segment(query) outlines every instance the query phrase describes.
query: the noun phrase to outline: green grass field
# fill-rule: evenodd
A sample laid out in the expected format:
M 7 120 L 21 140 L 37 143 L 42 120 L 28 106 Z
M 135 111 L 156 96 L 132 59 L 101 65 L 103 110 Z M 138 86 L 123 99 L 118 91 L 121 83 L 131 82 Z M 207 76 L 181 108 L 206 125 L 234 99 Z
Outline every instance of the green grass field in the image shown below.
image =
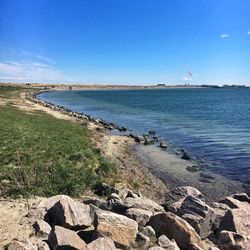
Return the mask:
M 86 126 L 68 121 L 57 119 L 43 112 L 37 112 L 27 113 L 10 105 L 0 106 L 0 185 L 1 195 L 16 196 L 29 196 L 33 195 L 48 196 L 58 194 L 66 194 L 77 197 L 82 195 L 85 190 L 92 188 L 101 181 L 105 181 L 113 182 L 116 176 L 116 167 L 106 159 L 100 155 L 100 151 L 93 146 L 91 142 L 91 135 Z M 17 93 L 21 89 L 10 88 L 0 89 L 0 98 L 10 99 L 14 96 L 18 96 Z

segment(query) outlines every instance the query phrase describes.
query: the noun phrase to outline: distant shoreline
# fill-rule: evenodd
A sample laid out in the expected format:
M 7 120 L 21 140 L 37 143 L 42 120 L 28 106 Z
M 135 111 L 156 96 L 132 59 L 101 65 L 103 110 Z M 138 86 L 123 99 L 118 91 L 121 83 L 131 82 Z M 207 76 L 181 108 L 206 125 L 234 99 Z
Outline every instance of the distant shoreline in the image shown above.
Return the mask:
M 19 86 L 30 88 L 35 88 L 39 89 L 43 88 L 45 90 L 122 90 L 149 89 L 191 89 L 212 88 L 222 88 L 220 89 L 229 88 L 236 88 L 234 89 L 243 88 L 249 88 L 250 86 L 240 85 L 225 85 L 221 86 L 217 85 L 208 85 L 204 84 L 200 85 L 188 84 L 174 85 L 163 84 L 141 85 L 126 85 L 120 84 L 122 85 L 103 84 L 97 85 L 99 84 L 50 84 L 46 83 L 42 84 L 36 83 L 0 83 L 0 86 L 6 86 L 21 87 Z

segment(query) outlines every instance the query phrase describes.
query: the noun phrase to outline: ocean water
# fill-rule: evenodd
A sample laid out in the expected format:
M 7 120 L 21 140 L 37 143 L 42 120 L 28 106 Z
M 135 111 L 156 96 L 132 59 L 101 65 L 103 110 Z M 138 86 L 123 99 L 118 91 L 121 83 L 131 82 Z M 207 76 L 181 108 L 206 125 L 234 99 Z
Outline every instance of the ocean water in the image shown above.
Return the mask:
M 172 149 L 184 149 L 203 166 L 211 171 L 227 177 L 233 180 L 240 180 L 248 190 L 250 186 L 250 88 L 234 89 L 215 89 L 211 88 L 189 89 L 153 89 L 131 90 L 100 90 L 70 91 L 55 91 L 42 93 L 39 97 L 40 99 L 64 106 L 73 110 L 114 122 L 140 133 L 144 133 L 153 129 L 161 139 L 166 140 L 170 145 Z

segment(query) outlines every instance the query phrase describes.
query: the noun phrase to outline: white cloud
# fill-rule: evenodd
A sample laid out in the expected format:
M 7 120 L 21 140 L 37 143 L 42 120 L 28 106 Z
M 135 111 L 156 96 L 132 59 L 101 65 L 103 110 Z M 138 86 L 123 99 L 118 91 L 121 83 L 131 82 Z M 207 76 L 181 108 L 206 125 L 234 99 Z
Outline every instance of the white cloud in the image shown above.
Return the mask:
M 248 30 L 247 35 L 250 35 L 250 31 L 249 32 Z
M 11 48 L 4 49 L 0 48 L 0 52 L 3 52 L 3 57 L 5 60 L 0 60 L 0 82 L 39 82 L 37 83 L 44 82 L 58 82 L 62 83 L 65 82 L 69 82 L 70 76 L 65 75 L 65 73 L 57 68 L 54 61 L 48 57 L 41 54 L 37 54 L 31 53 L 27 51 L 18 49 L 18 50 Z
M 43 64 L 39 62 L 34 61 L 30 61 L 19 63 L 21 62 L 16 62 L 10 61 L 12 62 L 0 62 L 0 81 L 26 82 L 66 82 L 68 78 L 62 71 L 51 65 L 47 64 Z
M 225 38 L 229 38 L 230 36 L 230 35 L 226 33 L 222 33 L 224 34 L 221 34 L 221 38 L 224 39 Z

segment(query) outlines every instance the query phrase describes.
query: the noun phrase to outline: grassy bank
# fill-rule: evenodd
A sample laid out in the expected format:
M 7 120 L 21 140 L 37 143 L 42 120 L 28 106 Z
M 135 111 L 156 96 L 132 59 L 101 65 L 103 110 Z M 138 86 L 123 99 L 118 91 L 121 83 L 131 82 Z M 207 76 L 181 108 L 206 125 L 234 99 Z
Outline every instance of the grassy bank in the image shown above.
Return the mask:
M 100 182 L 106 180 L 113 181 L 116 175 L 116 167 L 101 156 L 99 150 L 94 147 L 91 142 L 91 135 L 86 126 L 68 121 L 55 118 L 41 111 L 26 112 L 12 106 L 15 102 L 15 98 L 19 98 L 19 92 L 23 89 L 7 88 L 0 88 L 0 98 L 10 100 L 4 105 L 0 106 L 0 186 L 2 195 L 18 196 L 19 195 L 27 196 L 34 195 L 47 196 L 62 193 L 74 196 L 81 196 L 85 190 L 93 187 Z

